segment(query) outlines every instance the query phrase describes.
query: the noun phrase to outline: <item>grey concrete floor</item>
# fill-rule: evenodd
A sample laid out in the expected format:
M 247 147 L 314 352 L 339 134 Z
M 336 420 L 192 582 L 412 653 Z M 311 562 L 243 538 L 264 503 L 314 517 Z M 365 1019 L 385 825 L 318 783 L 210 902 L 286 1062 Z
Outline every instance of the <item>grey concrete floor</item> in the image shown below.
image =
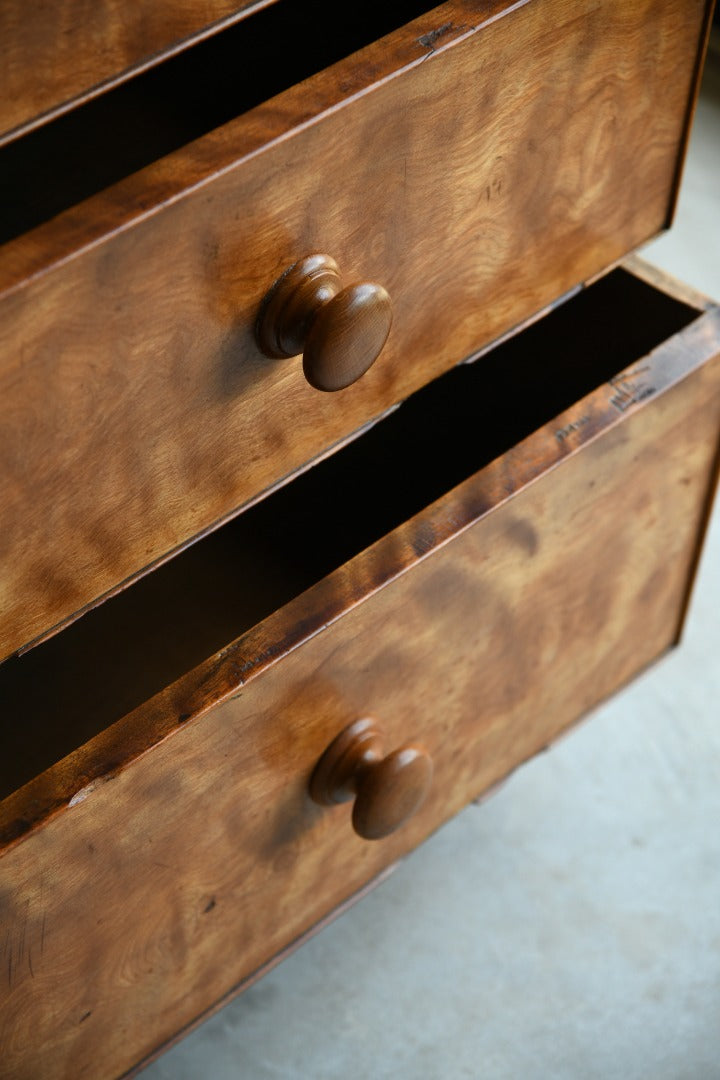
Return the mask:
M 404 1080 L 720 1080 L 720 514 L 714 514 L 683 644 L 552 749 L 522 768 L 499 793 L 480 807 L 471 806 L 409 857 L 386 883 L 142 1073 L 143 1080 L 271 1080 L 337 1080 L 341 1077 Z M 646 258 L 720 299 L 720 53 L 707 64 L 675 225 L 671 232 L 645 249 Z

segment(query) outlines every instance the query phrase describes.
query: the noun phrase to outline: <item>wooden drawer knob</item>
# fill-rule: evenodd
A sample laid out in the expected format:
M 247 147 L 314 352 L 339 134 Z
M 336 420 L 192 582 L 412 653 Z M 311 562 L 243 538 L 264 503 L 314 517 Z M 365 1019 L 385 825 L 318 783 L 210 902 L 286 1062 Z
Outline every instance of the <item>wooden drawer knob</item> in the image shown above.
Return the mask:
M 332 257 L 316 253 L 289 267 L 267 294 L 261 306 L 257 327 L 257 339 L 262 353 L 271 358 L 293 357 L 302 352 L 304 374 L 310 385 L 319 390 L 336 391 L 351 385 L 369 369 L 383 348 L 391 328 L 392 312 L 389 295 L 381 285 L 370 283 L 355 284 L 342 288 L 338 267 Z
M 354 722 L 339 734 L 324 753 L 315 769 L 310 782 L 310 795 L 319 805 L 328 806 L 355 799 L 352 814 L 353 828 L 360 837 L 370 840 L 385 837 L 397 829 L 420 807 L 430 788 L 433 770 L 432 759 L 422 747 L 414 746 L 402 747 L 383 757 L 381 750 L 381 738 L 374 719 L 365 718 Z

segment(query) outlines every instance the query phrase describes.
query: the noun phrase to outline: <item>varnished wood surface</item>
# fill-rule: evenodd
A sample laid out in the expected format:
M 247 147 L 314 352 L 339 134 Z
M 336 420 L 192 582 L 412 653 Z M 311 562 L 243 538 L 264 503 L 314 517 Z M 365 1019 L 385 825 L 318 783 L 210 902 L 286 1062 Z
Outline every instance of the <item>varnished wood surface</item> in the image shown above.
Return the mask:
M 391 864 L 364 886 L 307 931 L 294 940 L 280 953 L 271 959 L 248 978 L 235 985 L 220 999 L 215 1002 L 204 1012 L 193 1018 L 191 1022 L 175 1034 L 172 1039 L 156 1048 L 145 1058 L 125 1074 L 122 1080 L 130 1080 L 174 1045 L 180 1041 L 231 1001 L 271 971 L 278 965 L 358 903 L 389 878 L 400 864 Z
M 76 100 L 116 81 L 207 34 L 243 15 L 266 6 L 275 0 L 140 0 L 131 4 L 116 0 L 91 3 L 74 0 L 4 0 L 0 6 L 0 141 Z
M 105 757 L 105 773 L 82 785 L 91 747 L 55 769 L 56 781 L 80 783 L 67 808 L 15 845 L 0 859 L 3 974 L 0 1043 L 5 1070 L 14 1079 L 117 1075 L 197 1015 L 382 869 L 675 643 L 715 463 L 720 405 L 717 313 L 713 311 L 418 516 L 151 702 L 95 744 Z M 349 828 L 348 808 L 320 809 L 310 799 L 307 786 L 319 756 L 348 722 L 366 715 L 381 716 L 388 746 L 419 740 L 434 759 L 435 777 L 427 802 L 401 830 L 379 843 L 362 842 Z M 128 748 L 141 730 L 160 736 L 175 732 L 125 769 L 112 756 L 112 743 Z M 29 812 L 42 787 L 20 793 L 4 807 Z
M 604 3 L 484 4 L 454 0 L 417 22 L 5 247 L 0 262 L 0 390 L 5 412 L 0 438 L 1 579 L 2 656 L 35 639 L 209 527 L 458 360 L 490 341 L 661 229 L 666 219 L 693 81 L 703 4 L 696 0 L 660 0 L 647 21 L 645 9 L 616 0 Z M 381 281 L 393 299 L 394 325 L 379 362 L 339 399 L 318 394 L 306 385 L 299 365 L 263 359 L 252 336 L 258 305 L 283 268 L 310 250 L 329 250 L 351 279 Z

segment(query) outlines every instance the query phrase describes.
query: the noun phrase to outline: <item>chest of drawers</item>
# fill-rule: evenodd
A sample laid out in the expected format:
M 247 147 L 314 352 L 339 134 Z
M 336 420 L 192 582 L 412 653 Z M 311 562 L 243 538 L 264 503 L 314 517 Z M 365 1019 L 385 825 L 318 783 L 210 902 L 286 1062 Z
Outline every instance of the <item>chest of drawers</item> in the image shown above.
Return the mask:
M 473 798 L 482 793 L 677 642 L 715 480 L 720 407 L 720 314 L 716 306 L 626 255 L 670 223 L 710 13 L 703 2 L 569 4 L 565 0 L 368 6 L 345 27 L 330 22 L 330 4 L 207 5 L 204 20 L 158 4 L 144 39 L 128 17 L 96 25 L 107 49 L 95 55 L 91 26 L 70 19 L 67 36 L 80 58 L 73 73 L 64 59 L 42 89 L 27 74 L 41 35 L 7 14 L 14 91 L 1 152 L 9 194 L 0 263 L 2 512 L 0 910 L 5 935 L 0 1044 L 8 1077 L 123 1075 L 257 974 Z

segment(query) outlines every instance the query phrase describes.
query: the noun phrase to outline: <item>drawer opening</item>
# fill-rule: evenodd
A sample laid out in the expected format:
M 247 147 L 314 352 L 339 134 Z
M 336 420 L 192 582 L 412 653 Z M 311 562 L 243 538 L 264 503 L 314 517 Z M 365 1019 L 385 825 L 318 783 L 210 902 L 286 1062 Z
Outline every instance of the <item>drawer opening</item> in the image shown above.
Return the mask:
M 446 493 L 697 318 L 699 311 L 620 269 L 565 302 L 546 317 L 472 364 L 460 365 L 422 389 L 360 437 L 87 614 L 43 644 L 0 665 L 0 700 L 3 704 L 0 734 L 0 799 L 4 797 L 211 656 Z
M 366 0 L 363 4 L 344 7 L 328 0 L 277 0 L 274 4 L 211 36 L 0 148 L 0 244 L 16 237 L 324 69 L 436 7 L 438 0 Z

